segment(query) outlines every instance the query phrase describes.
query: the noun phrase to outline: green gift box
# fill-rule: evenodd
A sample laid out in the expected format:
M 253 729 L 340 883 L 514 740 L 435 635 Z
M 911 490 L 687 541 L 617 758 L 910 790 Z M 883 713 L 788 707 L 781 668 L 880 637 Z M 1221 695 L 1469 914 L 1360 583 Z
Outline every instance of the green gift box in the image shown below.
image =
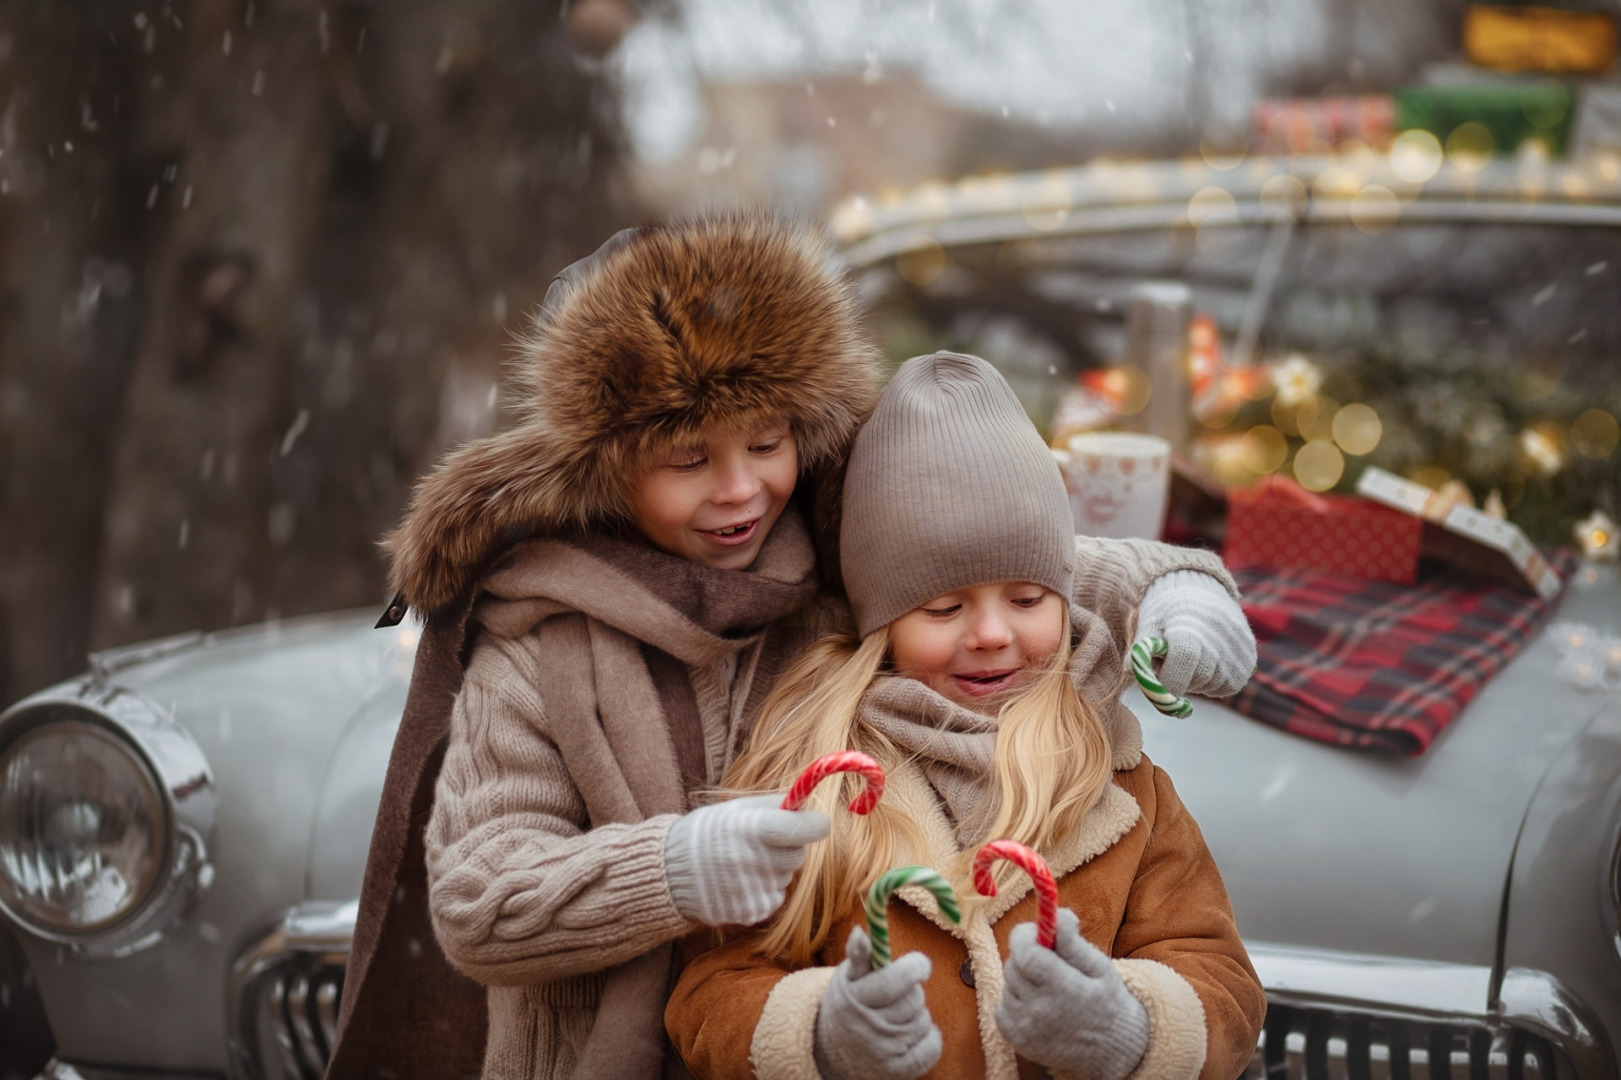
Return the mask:
M 1563 83 L 1544 81 L 1516 81 L 1465 86 L 1423 86 L 1399 88 L 1394 94 L 1396 130 L 1422 129 L 1430 132 L 1451 149 L 1513 154 L 1529 139 L 1541 141 L 1554 156 L 1565 153 L 1577 100 L 1571 87 Z M 1450 144 L 1453 135 L 1466 125 L 1478 125 Z M 1487 145 L 1480 128 L 1491 137 Z

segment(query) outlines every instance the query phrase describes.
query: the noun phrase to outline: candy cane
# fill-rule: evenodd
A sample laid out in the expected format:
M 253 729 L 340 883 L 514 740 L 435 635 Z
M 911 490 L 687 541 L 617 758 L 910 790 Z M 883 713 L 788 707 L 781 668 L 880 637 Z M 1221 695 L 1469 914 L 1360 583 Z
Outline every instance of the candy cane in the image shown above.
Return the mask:
M 985 844 L 976 854 L 973 864 L 973 879 L 976 890 L 983 896 L 995 897 L 997 889 L 989 867 L 997 859 L 1009 860 L 1027 872 L 1032 879 L 1038 895 L 1038 942 L 1049 948 L 1054 948 L 1056 944 L 1058 893 L 1055 881 L 1045 862 L 1038 853 L 1026 846 L 1010 840 L 997 840 Z
M 1175 717 L 1185 717 L 1191 714 L 1192 706 L 1189 701 L 1169 692 L 1156 676 L 1152 664 L 1152 658 L 1165 656 L 1169 645 L 1161 638 L 1145 637 L 1134 644 L 1130 650 L 1131 664 L 1134 675 L 1142 691 L 1155 708 L 1162 713 Z
M 786 810 L 798 810 L 809 796 L 814 787 L 827 777 L 840 772 L 859 772 L 866 780 L 863 788 L 849 804 L 850 811 L 863 816 L 873 809 L 881 798 L 885 785 L 885 775 L 880 765 L 866 754 L 854 750 L 828 754 L 818 759 L 806 768 L 795 781 L 780 807 Z
M 961 921 L 960 910 L 954 892 L 944 878 L 933 870 L 918 866 L 896 868 L 881 876 L 869 890 L 865 903 L 865 918 L 872 951 L 871 962 L 874 969 L 886 966 L 891 962 L 891 954 L 887 910 L 888 897 L 895 891 L 909 885 L 918 885 L 927 889 L 935 896 L 942 914 L 955 923 Z

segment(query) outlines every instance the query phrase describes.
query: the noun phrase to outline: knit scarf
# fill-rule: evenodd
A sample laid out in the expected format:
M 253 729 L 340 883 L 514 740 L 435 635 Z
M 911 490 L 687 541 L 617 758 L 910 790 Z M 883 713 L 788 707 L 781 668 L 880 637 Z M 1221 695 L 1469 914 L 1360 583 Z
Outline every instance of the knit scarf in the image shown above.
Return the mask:
M 887 675 L 875 681 L 860 704 L 860 718 L 873 730 L 913 756 L 944 805 L 955 826 L 959 841 L 965 845 L 973 840 L 992 810 L 985 798 L 991 782 L 998 723 L 995 716 L 981 714 L 950 701 L 916 679 Z
M 802 521 L 790 507 L 777 522 L 749 571 L 716 570 L 657 550 L 633 539 L 603 536 L 572 540 L 537 540 L 520 545 L 490 574 L 474 616 L 484 631 L 508 638 L 533 633 L 557 679 L 539 688 L 563 757 L 586 805 L 593 826 L 686 811 L 689 791 L 704 783 L 704 742 L 698 708 L 685 668 L 711 664 L 754 643 L 769 625 L 806 605 L 815 596 L 814 553 Z M 662 1018 L 672 976 L 673 946 L 668 944 L 607 972 L 595 1023 L 573 1075 L 579 1080 L 659 1077 L 664 1070 L 665 1041 Z

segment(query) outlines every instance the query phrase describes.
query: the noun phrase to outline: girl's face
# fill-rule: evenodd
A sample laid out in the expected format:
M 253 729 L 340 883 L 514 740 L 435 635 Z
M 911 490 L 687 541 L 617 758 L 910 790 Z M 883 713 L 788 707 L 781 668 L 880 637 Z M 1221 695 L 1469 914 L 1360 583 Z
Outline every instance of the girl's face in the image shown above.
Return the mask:
M 981 712 L 993 712 L 1002 693 L 1019 687 L 1043 669 L 1060 646 L 1065 625 L 1065 605 L 1059 594 L 1029 582 L 1004 582 L 966 588 L 939 596 L 901 617 L 890 625 L 890 658 L 898 673 L 918 680 L 953 702 Z
M 634 524 L 656 546 L 669 553 L 716 569 L 741 570 L 751 565 L 794 491 L 798 470 L 797 449 L 790 424 L 783 418 L 771 418 L 743 427 L 717 430 L 685 447 L 676 448 L 655 459 L 631 493 Z

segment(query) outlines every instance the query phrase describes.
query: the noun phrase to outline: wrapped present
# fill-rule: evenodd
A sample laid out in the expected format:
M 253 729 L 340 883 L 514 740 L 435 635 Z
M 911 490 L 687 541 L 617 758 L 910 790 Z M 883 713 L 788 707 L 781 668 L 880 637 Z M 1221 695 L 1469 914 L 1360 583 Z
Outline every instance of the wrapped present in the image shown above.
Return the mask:
M 1617 57 L 1617 27 L 1615 18 L 1606 12 L 1573 10 L 1544 5 L 1471 5 L 1466 12 L 1463 37 L 1466 55 L 1477 65 L 1505 71 L 1599 75 L 1610 69 Z
M 1398 130 L 1419 129 L 1429 131 L 1445 145 L 1454 132 L 1465 125 L 1476 125 L 1490 136 L 1490 144 L 1479 149 L 1506 154 L 1516 153 L 1528 139 L 1542 143 L 1553 156 L 1565 153 L 1572 126 L 1574 96 L 1569 86 L 1539 80 L 1526 83 L 1513 82 L 1444 86 L 1408 86 L 1395 90 L 1395 125 Z
M 1433 489 L 1369 465 L 1357 480 L 1357 492 L 1408 515 L 1422 528 L 1421 552 L 1487 578 L 1549 599 L 1558 593 L 1563 583 L 1548 561 L 1518 526 L 1448 497 L 1446 491 Z
M 1408 584 L 1415 581 L 1423 522 L 1413 517 L 1358 497 L 1311 494 L 1289 479 L 1273 476 L 1253 488 L 1229 491 L 1227 528 L 1222 557 L 1232 567 L 1252 566 L 1317 570 L 1352 577 Z
M 1344 142 L 1355 141 L 1380 149 L 1388 146 L 1393 134 L 1394 105 L 1391 97 L 1380 95 L 1348 98 L 1315 98 L 1261 101 L 1253 110 L 1251 120 L 1250 151 L 1258 153 L 1291 154 L 1331 150 Z

